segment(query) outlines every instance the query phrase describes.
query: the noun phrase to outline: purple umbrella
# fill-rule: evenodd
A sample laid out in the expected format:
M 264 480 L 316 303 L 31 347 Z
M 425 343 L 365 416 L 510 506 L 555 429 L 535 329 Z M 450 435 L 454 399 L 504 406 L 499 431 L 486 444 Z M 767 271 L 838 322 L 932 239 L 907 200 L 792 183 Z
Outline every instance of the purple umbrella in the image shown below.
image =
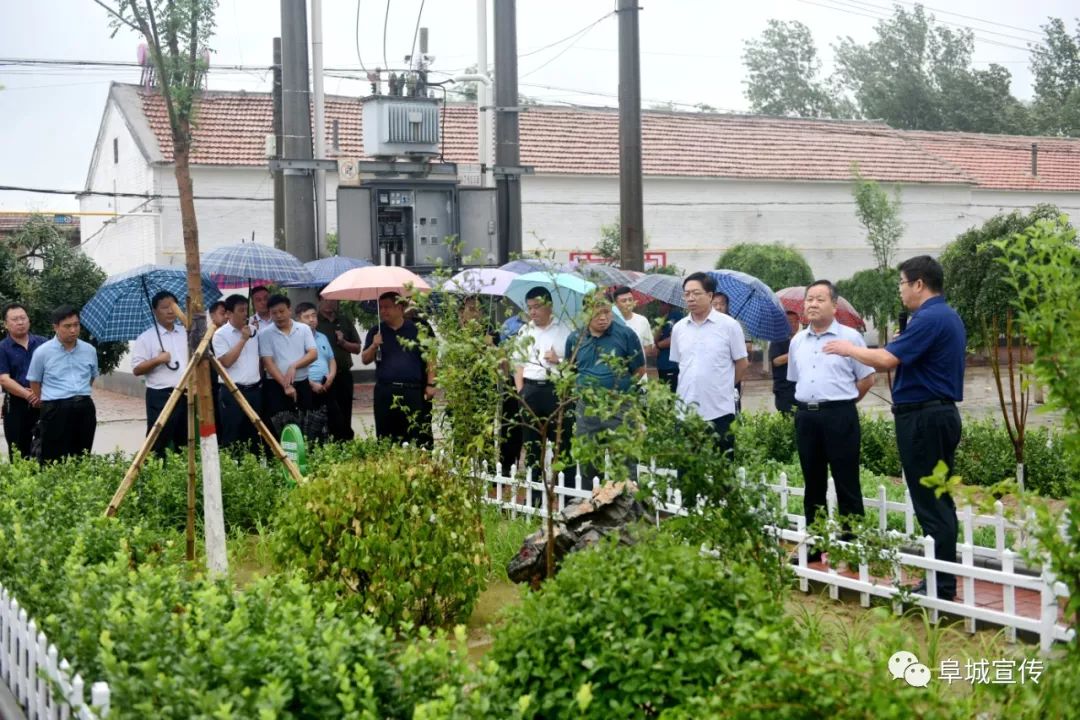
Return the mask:
M 515 273 L 503 270 L 491 268 L 470 268 L 458 273 L 451 278 L 441 287 L 442 291 L 468 295 L 480 294 L 485 295 L 500 296 L 504 295 L 511 281 L 518 277 Z

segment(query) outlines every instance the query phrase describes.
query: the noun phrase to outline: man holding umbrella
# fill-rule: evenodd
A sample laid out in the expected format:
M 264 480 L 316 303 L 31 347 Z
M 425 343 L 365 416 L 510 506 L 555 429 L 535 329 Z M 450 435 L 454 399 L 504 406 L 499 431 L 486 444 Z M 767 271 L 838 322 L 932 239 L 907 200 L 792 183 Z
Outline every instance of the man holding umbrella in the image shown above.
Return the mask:
M 188 362 L 188 343 L 187 332 L 177 321 L 177 298 L 169 291 L 160 291 L 153 296 L 151 302 L 155 323 L 137 337 L 132 347 L 133 374 L 138 377 L 145 376 L 146 385 L 145 398 L 148 435 L 158 419 L 171 394 L 180 381 Z M 171 415 L 165 422 L 153 448 L 156 455 L 163 458 L 166 448 L 171 444 L 175 450 L 187 445 L 187 407 L 183 400 L 175 406 Z

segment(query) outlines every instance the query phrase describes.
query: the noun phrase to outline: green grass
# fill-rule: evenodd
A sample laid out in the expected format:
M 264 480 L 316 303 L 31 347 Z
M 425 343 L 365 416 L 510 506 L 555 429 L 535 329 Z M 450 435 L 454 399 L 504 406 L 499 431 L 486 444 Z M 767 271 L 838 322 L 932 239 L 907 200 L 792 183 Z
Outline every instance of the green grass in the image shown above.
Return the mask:
M 508 512 L 494 506 L 486 505 L 482 507 L 482 517 L 484 528 L 484 537 L 490 561 L 490 566 L 488 579 L 492 582 L 509 582 L 506 572 L 507 565 L 520 548 L 525 538 L 540 527 L 538 519 L 524 515 L 519 515 L 515 518 Z

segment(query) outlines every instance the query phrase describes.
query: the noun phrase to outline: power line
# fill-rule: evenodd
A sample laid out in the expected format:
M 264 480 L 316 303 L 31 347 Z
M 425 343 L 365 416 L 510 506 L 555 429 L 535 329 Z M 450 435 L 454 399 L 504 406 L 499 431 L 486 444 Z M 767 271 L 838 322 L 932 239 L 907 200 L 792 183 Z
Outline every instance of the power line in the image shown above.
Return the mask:
M 388 67 L 389 65 L 387 58 L 387 38 L 388 20 L 391 0 L 387 0 L 384 16 L 383 41 L 383 52 L 384 66 Z
M 86 190 L 68 190 L 8 185 L 0 185 L 0 191 L 25 192 L 35 194 L 58 195 L 76 195 L 142 199 L 147 201 L 162 199 L 180 199 L 178 194 L 139 193 Z M 272 202 L 274 197 L 230 196 L 205 196 L 195 195 L 193 199 L 198 200 L 248 201 Z
M 971 26 L 959 23 L 952 22 L 938 18 L 933 18 L 936 22 L 975 32 L 998 36 L 1023 42 L 1032 42 L 1031 38 L 1020 37 L 1012 34 L 999 32 L 982 28 L 975 28 Z M 848 5 L 865 6 L 883 12 L 889 12 L 893 8 L 866 0 L 830 0 L 833 2 L 841 2 Z
M 543 46 L 518 55 L 518 59 L 538 53 L 572 39 L 586 32 L 604 20 L 616 14 L 613 10 L 571 34 L 565 37 Z
M 355 39 L 356 52 L 359 64 L 362 72 L 367 73 L 361 57 L 359 36 L 360 28 L 360 0 L 357 0 L 356 7 Z
M 416 43 L 420 27 L 421 19 L 425 4 L 425 0 L 421 0 L 416 22 L 414 32 L 410 53 L 410 60 L 415 57 Z
M 908 0 L 893 0 L 897 3 L 914 7 L 921 5 L 926 9 L 938 13 L 952 16 L 999 27 L 1010 29 L 1035 35 L 1041 38 L 1044 34 L 1040 31 L 1037 31 L 1026 28 L 993 21 L 973 16 L 966 15 L 924 5 L 920 3 L 909 2 Z

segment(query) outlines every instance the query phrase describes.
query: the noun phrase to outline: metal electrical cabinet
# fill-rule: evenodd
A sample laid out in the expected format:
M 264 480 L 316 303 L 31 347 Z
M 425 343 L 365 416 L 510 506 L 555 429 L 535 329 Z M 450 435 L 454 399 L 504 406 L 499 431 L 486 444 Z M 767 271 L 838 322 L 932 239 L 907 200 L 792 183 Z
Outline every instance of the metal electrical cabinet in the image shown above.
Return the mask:
M 448 266 L 493 264 L 496 258 L 497 218 L 494 190 L 481 188 L 459 190 L 455 182 L 423 181 L 388 181 L 365 182 L 359 186 L 339 186 L 337 203 L 340 252 L 344 255 L 368 260 L 376 264 L 403 266 L 422 271 L 432 269 L 437 265 Z M 461 239 L 461 256 L 455 256 L 452 242 Z

